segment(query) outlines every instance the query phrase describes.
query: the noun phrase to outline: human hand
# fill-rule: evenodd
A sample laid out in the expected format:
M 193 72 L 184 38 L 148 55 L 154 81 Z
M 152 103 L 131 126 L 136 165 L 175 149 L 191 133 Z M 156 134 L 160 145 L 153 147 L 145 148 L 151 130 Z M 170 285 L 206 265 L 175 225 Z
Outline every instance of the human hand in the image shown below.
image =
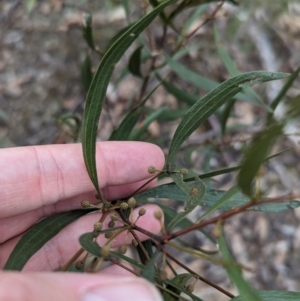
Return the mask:
M 15 245 L 27 229 L 43 217 L 56 213 L 80 208 L 80 203 L 82 199 L 94 200 L 95 191 L 85 168 L 80 144 L 71 144 L 12 148 L 0 150 L 0 189 L 1 193 L 0 206 L 0 267 L 3 267 Z M 134 276 L 117 266 L 111 266 L 96 274 L 68 273 L 49 273 L 64 265 L 79 247 L 78 238 L 81 234 L 91 231 L 94 222 L 99 218 L 98 214 L 84 216 L 65 228 L 55 237 L 43 246 L 27 263 L 22 273 L 14 272 L 0 272 L 0 300 L 23 301 L 27 300 L 60 301 L 105 301 L 132 300 L 147 301 L 162 300 L 155 287 L 143 279 Z M 164 163 L 164 157 L 162 151 L 155 145 L 137 142 L 104 142 L 97 144 L 96 154 L 99 182 L 105 199 L 112 200 L 128 196 L 143 184 L 150 176 L 147 171 L 148 166 L 153 165 L 160 169 Z M 138 225 L 153 233 L 160 232 L 160 224 L 153 216 L 153 212 L 159 208 L 153 205 L 147 205 L 147 215 L 139 219 Z M 115 246 L 122 244 L 122 236 L 115 241 Z M 140 239 L 146 239 L 144 235 L 139 235 Z M 145 187 L 153 187 L 153 182 Z

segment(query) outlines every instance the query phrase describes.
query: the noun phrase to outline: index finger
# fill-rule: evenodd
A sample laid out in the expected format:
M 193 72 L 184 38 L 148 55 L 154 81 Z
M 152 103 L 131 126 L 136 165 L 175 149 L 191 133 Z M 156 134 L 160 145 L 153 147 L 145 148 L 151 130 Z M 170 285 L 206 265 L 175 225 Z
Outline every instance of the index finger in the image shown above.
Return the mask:
M 94 189 L 85 167 L 82 152 L 82 148 L 81 144 L 69 144 L 67 145 L 53 145 L 22 147 L 0 150 L 0 190 L 2 193 L 0 204 L 0 218 L 15 215 L 55 203 L 59 200 L 72 197 Z M 148 166 L 153 165 L 160 169 L 164 163 L 164 157 L 160 148 L 152 144 L 141 142 L 102 142 L 97 144 L 96 151 L 96 156 L 99 184 L 101 188 L 109 186 L 122 185 L 136 182 L 151 177 L 147 171 Z

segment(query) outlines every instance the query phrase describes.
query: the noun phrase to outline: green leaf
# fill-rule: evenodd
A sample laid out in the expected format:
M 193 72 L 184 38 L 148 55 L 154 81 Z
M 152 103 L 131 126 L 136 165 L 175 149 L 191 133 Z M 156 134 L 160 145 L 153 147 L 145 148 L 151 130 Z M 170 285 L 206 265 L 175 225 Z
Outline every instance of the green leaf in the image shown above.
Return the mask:
M 179 284 L 178 281 L 174 282 L 172 278 L 172 280 L 167 279 L 163 282 L 166 283 L 169 288 L 169 290 L 173 291 L 174 289 L 178 290 L 182 292 L 192 298 L 191 299 L 191 300 L 202 301 L 204 301 L 198 297 L 190 292 L 185 288 L 183 284 Z M 181 296 L 180 299 L 169 299 L 172 300 L 188 300 Z M 172 286 L 173 290 L 170 289 Z
M 263 301 L 296 301 L 300 300 L 300 292 L 279 291 L 256 291 L 256 293 L 260 298 Z M 241 296 L 234 297 L 236 298 L 231 299 L 231 301 L 245 301 L 245 298 Z
M 208 93 L 196 103 L 192 107 L 188 113 L 186 114 L 177 128 L 172 140 L 169 152 L 168 161 L 166 162 L 171 163 L 174 159 L 174 157 L 179 148 L 182 144 L 201 124 L 221 106 L 228 100 L 230 99 L 245 88 L 259 82 L 264 82 L 277 79 L 285 78 L 289 75 L 282 73 L 277 73 L 262 71 L 257 71 L 255 72 L 246 73 L 230 79 L 221 84 L 216 88 Z
M 182 108 L 184 109 L 179 109 L 169 110 L 162 112 L 158 118 L 156 119 L 159 121 L 165 122 L 172 121 L 176 120 L 183 117 L 189 110 L 189 108 Z M 154 110 L 150 108 L 146 107 L 145 106 L 145 110 L 146 110 L 149 112 L 153 112 Z
M 164 12 L 161 12 L 159 15 L 161 19 L 164 23 L 165 25 L 169 25 L 169 27 L 173 29 L 175 32 L 179 34 L 178 30 L 176 28 L 169 18 L 168 18 Z M 149 2 L 155 9 L 160 3 L 162 3 L 157 0 L 149 0 Z
M 143 110 L 143 108 L 146 102 L 159 86 L 158 84 L 145 98 L 137 107 L 130 111 L 128 115 L 126 115 L 126 116 L 117 129 L 113 131 L 109 139 L 111 141 L 120 141 L 120 140 L 124 141 L 128 140 L 132 130 L 138 121 Z
M 276 124 L 276 125 L 262 133 L 260 133 L 258 137 L 253 141 L 251 146 L 248 149 L 245 154 L 244 161 L 243 159 L 242 167 L 238 175 L 237 184 L 241 188 L 242 192 L 250 196 L 253 194 L 252 187 L 252 183 L 262 163 L 265 159 L 269 151 L 276 141 L 278 137 L 282 134 L 282 124 Z
M 153 283 L 155 283 L 156 275 L 156 271 L 155 267 L 158 253 L 157 251 L 152 258 L 146 263 L 144 268 L 142 271 L 141 276 L 149 281 Z
M 15 247 L 11 253 L 4 267 L 4 270 L 22 270 L 25 265 L 30 258 L 39 250 L 51 239 L 57 234 L 65 227 L 82 216 L 96 209 L 83 209 L 81 210 L 77 210 L 66 212 L 56 214 L 45 218 L 40 221 L 34 225 L 24 234 Z
M 200 75 L 199 74 L 188 69 L 183 66 L 174 59 L 174 57 L 172 58 L 165 54 L 165 59 L 169 66 L 172 70 L 174 72 L 181 78 L 195 86 L 206 91 L 210 91 L 217 87 L 218 87 L 219 83 L 215 81 Z M 234 97 L 241 100 L 246 101 L 264 108 L 264 109 L 268 111 L 272 111 L 268 106 L 261 101 L 256 98 L 258 97 L 252 98 L 254 97 L 250 97 L 243 92 L 244 93 L 238 93 L 234 94 Z
M 219 56 L 226 68 L 228 72 L 233 78 L 233 76 L 237 76 L 241 73 L 240 72 L 236 67 L 234 62 L 233 62 L 224 46 L 223 46 L 220 35 L 215 24 L 214 25 L 214 29 L 215 41 Z M 257 95 L 253 89 L 249 87 L 245 89 L 244 94 L 254 103 L 260 103 L 261 107 L 262 107 L 267 111 L 270 113 L 273 113 L 273 111 L 270 107 L 263 103 L 259 96 Z M 222 115 L 222 132 L 224 135 L 228 116 L 229 118 L 230 111 L 235 103 L 235 99 L 231 99 L 227 104 Z
M 88 13 L 86 13 L 84 17 L 85 23 L 85 24 L 83 27 L 83 36 L 88 45 L 91 49 L 95 50 L 95 46 L 93 37 L 92 22 L 92 15 Z
M 104 55 L 99 65 L 90 87 L 87 97 L 83 118 L 82 133 L 82 143 L 84 160 L 89 176 L 95 187 L 99 196 L 103 199 L 98 182 L 98 177 L 96 167 L 96 160 L 95 156 L 96 150 L 96 141 L 98 124 L 108 84 L 116 63 L 118 62 L 125 52 L 142 31 L 148 26 L 163 9 L 176 0 L 169 0 L 162 3 L 151 12 L 125 30 L 122 34 L 111 46 Z
M 89 88 L 93 78 L 91 61 L 90 56 L 91 55 L 87 54 L 85 59 L 82 65 L 81 70 L 81 80 L 86 91 L 88 91 Z
M 226 131 L 226 127 L 227 121 L 230 115 L 230 113 L 232 109 L 233 108 L 236 101 L 235 99 L 230 99 L 225 105 L 225 107 L 222 113 L 221 119 L 221 123 L 222 135 L 224 135 Z
M 36 0 L 27 0 L 26 3 L 26 8 L 28 13 L 30 14 L 32 11 L 36 3 Z
M 123 5 L 126 15 L 126 19 L 129 24 L 130 22 L 130 5 L 129 0 L 122 0 Z
M 198 223 L 201 221 L 210 214 L 212 213 L 223 205 L 233 197 L 239 191 L 238 187 L 235 186 L 233 187 L 224 193 L 224 195 L 215 203 L 210 207 L 210 209 L 197 220 L 196 223 Z
M 171 183 L 158 186 L 140 193 L 134 196 L 139 204 L 144 204 L 143 200 L 150 198 L 165 198 L 167 199 L 185 202 L 186 198 L 186 194 L 174 183 Z M 300 206 L 300 202 L 296 200 L 287 200 L 279 203 L 273 203 L 253 206 L 249 210 L 259 211 L 266 212 L 279 212 L 288 210 L 293 208 L 297 208 Z M 244 205 L 250 201 L 249 197 L 239 192 L 237 192 L 226 201 L 218 205 L 219 210 L 227 211 L 232 209 L 236 207 Z M 226 191 L 210 189 L 208 189 L 205 194 L 200 204 L 202 206 L 209 208 L 213 207 L 219 201 L 224 198 L 228 198 L 224 196 L 228 193 Z M 153 203 L 159 204 L 159 201 Z
M 143 46 L 143 45 L 135 49 L 135 50 L 132 54 L 129 60 L 128 68 L 132 74 L 138 77 L 142 78 L 141 69 L 140 71 L 141 65 L 141 54 Z
M 72 137 L 74 140 L 75 143 L 78 139 L 81 125 L 81 121 L 79 117 L 71 113 L 66 113 L 66 114 L 59 115 L 57 119 L 59 126 L 60 124 L 61 123 L 66 124 L 72 131 Z M 73 122 L 70 121 L 73 120 Z
M 94 236 L 95 238 L 95 233 L 91 232 L 93 233 L 86 233 L 80 236 L 79 240 L 81 247 L 91 254 L 97 257 L 101 257 L 101 249 L 102 249 L 98 244 L 97 242 L 93 241 Z M 141 269 L 144 269 L 144 265 L 128 257 L 117 252 L 112 251 L 109 253 L 113 256 L 123 260 Z
M 186 197 L 184 207 L 184 211 L 179 213 L 173 218 L 168 225 L 168 229 L 171 230 L 183 219 L 201 203 L 206 191 L 206 188 L 203 182 L 199 177 L 195 177 L 195 181 L 192 185 L 188 185 L 187 183 L 183 181 L 183 176 L 180 174 L 171 174 L 172 178 L 175 182 L 178 187 L 182 190 Z
M 242 274 L 240 270 L 235 264 L 227 248 L 225 239 L 220 226 L 219 227 L 219 231 L 221 232 L 220 236 L 218 240 L 220 248 L 220 251 L 225 261 L 230 262 L 232 262 L 232 264 L 226 264 L 225 267 L 229 276 L 230 280 L 235 284 L 242 298 L 242 300 L 249 301 L 262 301 L 262 300 L 255 290 L 251 288 L 247 282 L 243 279 Z
M 183 273 L 183 274 L 176 275 L 173 279 L 169 280 L 173 283 L 172 287 L 171 285 L 167 285 L 166 288 L 171 291 L 175 293 L 176 295 L 180 295 L 182 291 L 175 286 L 180 285 L 185 286 L 189 279 L 194 277 L 192 275 L 187 273 Z M 172 295 L 166 291 L 164 291 L 163 296 L 163 300 L 166 301 L 177 301 L 178 299 L 173 295 Z
M 159 117 L 163 112 L 167 110 L 167 106 L 165 106 L 151 113 L 143 122 L 141 127 L 137 129 L 132 132 L 129 138 L 129 140 L 136 141 L 140 140 L 141 137 L 145 132 L 151 123 Z
M 183 26 L 181 33 L 182 36 L 185 36 L 187 33 L 192 24 L 197 20 L 199 20 L 201 14 L 202 14 L 206 11 L 209 6 L 209 4 L 202 4 L 197 7 L 187 19 L 184 23 Z
M 149 260 L 148 258 L 152 258 L 154 254 L 153 255 L 152 245 L 152 241 L 149 239 L 142 242 L 143 248 L 142 247 L 140 244 L 138 244 L 137 249 L 140 259 L 143 264 L 147 264 L 148 260 Z M 146 251 L 148 255 L 148 257 L 146 256 L 147 255 L 143 252 Z
M 294 82 L 298 77 L 300 72 L 300 65 L 291 75 L 276 97 L 272 102 L 270 106 L 271 107 L 274 112 L 280 102 L 284 97 Z M 268 116 L 268 122 L 270 123 L 272 115 L 272 113 L 269 113 Z
M 209 91 L 217 87 L 219 83 L 210 79 L 200 75 L 186 68 L 172 58 L 167 54 L 165 54 L 165 58 L 168 65 L 172 70 L 174 72 L 181 78 L 197 87 L 206 91 Z
M 178 88 L 174 85 L 167 81 L 163 80 L 161 84 L 165 89 L 168 92 L 176 98 L 176 99 L 189 105 L 193 105 L 198 101 L 199 97 L 196 97 L 198 96 L 186 92 L 182 89 Z
M 235 63 L 233 62 L 228 53 L 223 45 L 221 41 L 221 38 L 216 26 L 215 22 L 214 25 L 214 30 L 215 42 L 219 56 L 226 68 L 228 72 L 232 77 L 235 76 L 239 75 L 240 73 L 236 67 Z

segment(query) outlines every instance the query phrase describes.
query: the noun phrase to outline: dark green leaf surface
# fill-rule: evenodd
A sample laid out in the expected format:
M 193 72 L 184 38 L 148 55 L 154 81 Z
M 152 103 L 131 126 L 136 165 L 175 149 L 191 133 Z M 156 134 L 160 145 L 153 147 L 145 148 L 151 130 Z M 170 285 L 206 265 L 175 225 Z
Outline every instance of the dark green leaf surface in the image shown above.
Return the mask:
M 22 270 L 26 263 L 36 252 L 42 248 L 45 243 L 46 243 L 57 234 L 65 227 L 82 216 L 94 210 L 86 209 L 72 211 L 60 213 L 43 219 L 39 222 L 33 226 L 24 234 L 15 247 L 7 261 L 5 265 L 4 270 Z
M 158 118 L 156 119 L 159 121 L 165 122 L 169 121 L 173 121 L 183 117 L 189 110 L 189 108 L 183 108 L 184 109 L 165 110 L 167 111 L 162 112 Z M 154 110 L 150 108 L 146 107 L 145 106 L 145 110 L 150 111 L 148 112 L 153 112 Z
M 182 274 L 180 274 L 175 276 L 174 278 L 170 280 L 174 284 L 173 286 L 169 285 L 166 286 L 167 289 L 172 291 L 173 292 L 177 295 L 179 295 L 181 294 L 181 290 L 176 287 L 176 284 L 179 285 L 185 286 L 189 280 L 190 279 L 194 277 L 190 274 L 186 273 Z M 178 299 L 173 295 L 165 291 L 163 294 L 163 300 L 166 301 L 177 301 Z
M 288 75 L 284 73 L 275 73 L 263 71 L 258 71 L 254 72 L 246 73 L 230 79 L 221 84 L 216 88 L 208 93 L 196 103 L 192 107 L 188 113 L 186 114 L 177 128 L 172 140 L 167 163 L 171 163 L 174 159 L 175 155 L 182 144 L 201 124 L 203 122 L 228 100 L 230 99 L 245 88 L 260 82 L 264 82 L 279 79 L 286 78 Z
M 89 88 L 93 78 L 91 62 L 90 56 L 91 55 L 87 54 L 85 59 L 82 65 L 81 70 L 81 79 L 84 87 L 87 92 Z
M 161 12 L 159 15 L 161 19 L 164 23 L 164 24 L 168 24 L 176 33 L 177 31 L 176 29 L 170 20 L 168 18 L 164 12 Z M 157 0 L 149 0 L 149 3 L 155 8 L 161 3 Z
M 252 144 L 246 152 L 243 162 L 242 167 L 238 175 L 237 182 L 238 186 L 241 188 L 242 192 L 250 196 L 253 194 L 252 188 L 252 184 L 255 177 L 261 165 L 267 156 L 270 149 L 274 144 L 277 140 L 278 136 L 282 134 L 282 124 L 278 124 L 267 130 L 265 132 L 260 134 L 252 143 Z
M 223 135 L 225 134 L 226 130 L 227 121 L 230 116 L 231 111 L 236 101 L 234 98 L 230 100 L 225 104 L 225 108 L 223 110 L 221 118 L 221 122 L 222 134 Z
M 155 264 L 156 266 L 157 254 L 159 253 L 156 253 L 145 265 L 144 269 L 142 271 L 141 276 L 146 279 L 152 283 L 155 283 L 156 273 Z
M 142 242 L 142 246 L 139 244 L 138 243 L 137 249 L 140 259 L 143 264 L 145 264 L 147 263 L 149 259 L 148 259 L 149 257 L 152 258 L 154 254 L 153 253 L 152 245 L 152 241 L 149 239 Z M 146 255 L 144 251 L 146 251 L 148 255 L 148 258 Z M 142 247 L 143 245 L 143 249 Z
M 80 245 L 88 252 L 93 255 L 97 257 L 101 257 L 101 247 L 92 239 L 96 236 L 95 235 L 94 233 L 87 233 L 82 235 L 79 239 Z M 117 252 L 111 251 L 111 255 L 118 258 L 123 260 L 143 270 L 144 266 L 144 265 L 128 257 Z
M 190 94 L 186 92 L 182 89 L 178 88 L 174 85 L 164 80 L 161 84 L 165 89 L 168 92 L 172 95 L 178 100 L 182 102 L 186 103 L 189 105 L 193 105 L 198 101 L 199 97 L 195 96 L 197 95 Z
M 300 292 L 279 291 L 256 291 L 256 293 L 260 298 L 263 301 L 299 301 L 300 299 Z M 231 301 L 246 301 L 246 299 L 240 296 L 234 297 L 236 298 L 231 299 Z
M 300 65 L 291 75 L 276 97 L 272 102 L 270 106 L 274 112 L 280 102 L 281 101 L 285 98 L 283 97 L 286 96 L 287 91 L 288 91 L 294 82 L 298 77 L 300 72 Z M 268 122 L 270 122 L 272 115 L 272 113 L 269 113 L 268 116 Z
M 176 184 L 186 196 L 184 207 L 184 211 L 179 213 L 170 221 L 168 225 L 168 229 L 171 230 L 183 219 L 201 203 L 206 191 L 206 188 L 203 182 L 199 177 L 195 177 L 195 183 L 191 184 L 187 184 L 187 183 L 183 181 L 183 176 L 180 174 L 171 174 L 172 178 Z
M 135 49 L 135 50 L 132 54 L 129 60 L 128 68 L 130 72 L 134 75 L 138 77 L 142 77 L 141 70 L 141 54 L 143 46 L 139 46 L 139 47 Z
M 199 218 L 196 222 L 197 223 L 198 223 L 205 218 L 210 214 L 217 210 L 219 208 L 223 205 L 228 201 L 233 198 L 235 194 L 239 192 L 239 191 L 238 187 L 235 186 L 230 189 L 231 190 L 226 191 L 222 197 L 213 205 L 210 207 L 208 211 Z
M 83 36 L 90 48 L 94 50 L 95 48 L 93 36 L 92 23 L 92 15 L 88 13 L 86 14 L 85 15 L 85 26 L 83 28 Z
M 230 254 L 227 248 L 225 239 L 223 234 L 221 232 L 221 234 L 218 240 L 220 248 L 220 251 L 224 260 L 228 262 L 232 262 L 232 264 L 229 264 L 225 265 L 225 267 L 229 276 L 230 280 L 235 284 L 239 292 L 242 297 L 242 300 L 247 301 L 262 301 L 262 298 L 260 298 L 256 291 L 250 287 L 250 285 L 246 282 L 242 276 L 242 274 L 240 268 L 236 267 Z M 222 231 L 222 229 L 219 230 Z
M 82 137 L 83 154 L 86 167 L 91 180 L 93 183 L 100 197 L 102 196 L 100 191 L 96 166 L 96 160 L 95 156 L 96 148 L 96 141 L 98 124 L 108 84 L 116 64 L 120 59 L 132 43 L 138 36 L 155 18 L 164 8 L 175 0 L 169 0 L 162 3 L 151 12 L 137 22 L 130 26 L 122 34 L 111 46 L 104 55 L 99 65 L 90 87 L 87 97 L 86 104 L 83 116 Z
M 186 195 L 174 182 L 169 184 L 161 185 L 146 191 L 140 193 L 135 195 L 136 201 L 143 203 L 143 200 L 150 198 L 158 199 L 159 198 L 164 198 L 172 200 L 183 201 L 183 203 L 186 199 Z M 257 211 L 270 212 L 278 212 L 296 208 L 300 206 L 300 202 L 295 200 L 290 201 L 284 201 L 280 203 L 266 204 L 257 206 L 253 206 L 253 210 Z M 227 210 L 231 210 L 232 208 L 244 205 L 250 201 L 250 198 L 243 194 L 239 192 L 230 197 L 226 202 L 221 204 L 218 209 L 226 211 Z M 200 204 L 202 206 L 210 208 L 216 204 L 220 199 L 222 199 L 227 192 L 219 190 L 208 189 L 205 194 Z
M 183 284 L 179 284 L 178 282 L 173 282 L 173 280 L 166 279 L 168 280 L 164 280 L 164 281 L 170 289 L 170 287 L 173 287 L 173 289 L 172 291 L 176 289 L 177 290 L 179 290 L 190 297 L 191 297 L 192 300 L 200 301 L 204 301 L 187 290 Z M 186 299 L 182 297 L 182 300 L 186 300 L 188 299 Z M 176 300 L 181 300 L 181 299 L 173 299 Z

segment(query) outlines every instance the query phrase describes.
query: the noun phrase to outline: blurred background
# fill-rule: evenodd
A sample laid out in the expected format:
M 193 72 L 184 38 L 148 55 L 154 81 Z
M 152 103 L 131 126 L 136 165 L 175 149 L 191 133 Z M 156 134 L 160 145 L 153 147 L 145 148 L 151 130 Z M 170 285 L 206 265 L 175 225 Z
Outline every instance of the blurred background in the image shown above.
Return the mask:
M 135 0 L 120 1 L 56 0 L 1 0 L 0 8 L 0 147 L 7 147 L 44 144 L 80 142 L 78 127 L 80 123 L 87 91 L 82 70 L 87 53 L 91 58 L 94 72 L 101 57 L 96 53 L 92 53 L 82 36 L 85 13 L 92 13 L 94 40 L 100 52 L 104 51 L 112 38 L 123 28 L 140 17 L 145 10 L 146 2 Z M 223 63 L 215 39 L 214 25 L 219 34 L 222 46 L 228 53 L 241 73 L 257 70 L 292 72 L 300 66 L 300 2 L 295 0 L 257 1 L 240 0 L 238 5 L 226 3 L 217 11 L 211 21 L 207 18 L 214 13 L 218 3 L 208 4 L 200 15 L 190 24 L 189 31 L 194 32 L 180 61 L 184 66 L 206 78 L 221 82 L 231 77 Z M 300 291 L 300 210 L 295 210 L 277 214 L 249 213 L 238 216 L 226 224 L 227 238 L 237 261 L 253 268 L 255 272 L 246 272 L 246 276 L 257 289 L 276 289 Z M 184 145 L 178 164 L 200 173 L 238 164 L 243 145 L 264 125 L 266 110 L 247 102 L 236 102 L 227 121 L 228 132 L 223 137 L 219 135 L 222 125 L 218 116 L 212 116 L 208 123 L 195 132 Z M 99 140 L 107 140 L 125 114 L 135 104 L 134 99 L 142 80 L 125 72 L 130 56 L 138 44 L 134 44 L 117 66 L 110 84 L 99 127 Z M 297 135 L 288 134 L 276 147 L 275 152 L 289 147 L 293 149 L 268 162 L 262 185 L 271 197 L 290 193 L 299 194 L 300 155 Z M 140 139 L 159 144 L 166 152 L 171 138 L 179 122 L 173 118 L 169 121 L 158 119 L 154 120 Z M 204 261 L 191 261 L 190 267 L 199 271 L 210 280 L 234 292 L 223 269 Z M 159 87 L 148 103 L 149 110 L 156 110 L 167 104 L 173 110 L 184 110 L 186 106 Z M 270 104 L 285 82 L 275 81 L 254 88 L 265 104 Z M 228 300 L 206 284 L 199 283 L 196 287 L 201 297 L 211 300 Z M 219 189 L 230 189 L 234 180 L 233 174 L 216 177 L 214 182 L 207 183 Z M 149 29 L 148 34 L 158 46 L 163 28 L 158 19 Z M 183 89 L 201 96 L 204 92 L 174 76 L 173 80 L 179 83 Z M 177 17 L 175 21 L 184 26 L 196 8 L 192 6 Z M 300 95 L 299 78 L 289 91 L 287 101 Z M 168 31 L 168 42 L 164 46 L 167 51 L 176 37 L 174 32 Z M 195 235 L 189 238 L 202 247 L 206 242 Z M 284 105 L 277 108 L 276 117 L 284 118 Z M 292 132 L 298 132 L 297 122 Z M 156 85 L 150 82 L 149 90 Z

